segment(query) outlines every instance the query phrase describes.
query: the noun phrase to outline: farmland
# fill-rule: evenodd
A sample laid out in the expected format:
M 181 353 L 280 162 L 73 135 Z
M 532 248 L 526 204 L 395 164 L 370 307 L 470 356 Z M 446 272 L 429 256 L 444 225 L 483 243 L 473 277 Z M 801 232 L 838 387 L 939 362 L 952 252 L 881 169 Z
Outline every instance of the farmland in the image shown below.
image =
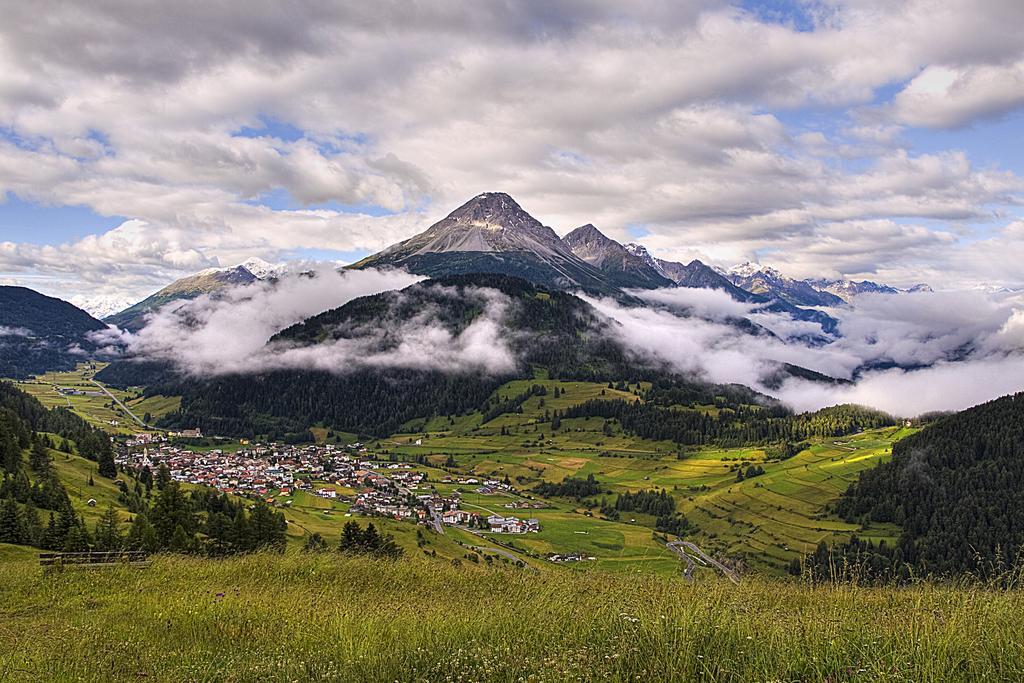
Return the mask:
M 16 382 L 18 388 L 33 396 L 48 408 L 62 407 L 70 409 L 94 426 L 115 434 L 129 434 L 138 430 L 138 425 L 93 382 L 94 375 L 106 366 L 102 363 L 81 363 L 74 371 L 60 372 L 51 372 L 26 380 Z M 149 414 L 153 420 L 175 410 L 180 406 L 181 398 L 160 396 L 143 397 L 141 391 L 135 390 L 126 391 L 111 387 L 104 387 L 108 392 L 122 402 L 140 419 Z
M 435 466 L 454 463 L 451 471 L 495 478 L 507 477 L 526 491 L 542 481 L 559 482 L 564 478 L 594 476 L 606 490 L 608 503 L 619 493 L 648 489 L 666 489 L 677 500 L 677 509 L 698 529 L 691 538 L 706 550 L 735 557 L 752 566 L 781 572 L 790 561 L 812 551 L 820 541 L 846 540 L 853 533 L 876 540 L 898 535 L 897 527 L 861 528 L 829 516 L 825 507 L 834 502 L 861 471 L 890 457 L 892 443 L 915 430 L 902 427 L 878 429 L 844 437 L 811 439 L 809 447 L 787 460 L 771 459 L 761 447 L 681 449 L 673 443 L 641 439 L 625 434 L 615 421 L 598 418 L 562 419 L 558 430 L 551 430 L 550 413 L 595 398 L 638 400 L 646 387 L 638 385 L 620 391 L 603 384 L 541 380 L 508 383 L 496 392 L 501 399 L 521 394 L 533 384 L 545 386 L 546 395 L 529 397 L 518 412 L 502 414 L 484 424 L 481 413 L 410 423 L 404 432 L 372 444 L 377 450 L 409 458 L 424 457 Z M 650 540 L 651 518 L 633 514 L 618 522 L 599 519 L 596 511 L 586 510 L 573 501 L 555 500 L 550 508 L 530 512 L 543 523 L 541 533 L 515 543 L 538 552 L 579 551 L 598 556 L 601 565 L 637 564 L 662 569 L 668 560 L 661 545 Z M 737 470 L 753 465 L 763 468 L 764 475 L 737 482 Z M 679 408 L 710 411 L 714 406 Z

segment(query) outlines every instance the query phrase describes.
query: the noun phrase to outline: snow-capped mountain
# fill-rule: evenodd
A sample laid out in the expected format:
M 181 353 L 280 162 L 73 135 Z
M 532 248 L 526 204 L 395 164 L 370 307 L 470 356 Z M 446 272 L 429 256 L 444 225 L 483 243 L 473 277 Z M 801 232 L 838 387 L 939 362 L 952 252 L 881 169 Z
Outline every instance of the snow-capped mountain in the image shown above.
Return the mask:
M 732 283 L 750 292 L 774 296 L 798 306 L 833 306 L 843 304 L 845 300 L 836 294 L 813 287 L 805 281 L 786 277 L 773 268 L 749 261 L 729 269 L 726 275 Z
M 84 310 L 97 319 L 102 319 L 121 311 L 133 304 L 131 300 L 119 295 L 99 295 L 89 296 L 79 295 L 71 298 L 69 302 Z
M 252 257 L 237 266 L 246 269 L 259 280 L 264 280 L 280 278 L 287 270 L 287 264 L 272 264 L 264 260 L 257 257 Z
M 203 294 L 210 294 L 226 288 L 260 281 L 277 279 L 285 271 L 283 266 L 271 264 L 258 258 L 252 258 L 239 265 L 222 268 L 209 268 L 179 279 L 138 303 L 118 309 L 118 312 L 103 317 L 104 321 L 126 330 L 135 331 L 144 326 L 147 314 L 173 301 L 193 299 Z
M 785 276 L 779 271 L 767 265 L 747 261 L 722 272 L 732 283 L 748 291 L 775 297 L 799 306 L 836 306 L 851 302 L 856 297 L 865 294 L 892 294 L 926 292 L 931 292 L 932 288 L 922 282 L 907 289 L 902 289 L 870 281 L 854 281 L 843 279 L 807 279 L 801 280 Z
M 870 281 L 854 281 L 842 279 L 837 280 L 821 279 L 812 279 L 807 281 L 811 286 L 821 291 L 831 293 L 848 303 L 858 296 L 865 294 L 899 294 L 902 290 L 891 286 Z

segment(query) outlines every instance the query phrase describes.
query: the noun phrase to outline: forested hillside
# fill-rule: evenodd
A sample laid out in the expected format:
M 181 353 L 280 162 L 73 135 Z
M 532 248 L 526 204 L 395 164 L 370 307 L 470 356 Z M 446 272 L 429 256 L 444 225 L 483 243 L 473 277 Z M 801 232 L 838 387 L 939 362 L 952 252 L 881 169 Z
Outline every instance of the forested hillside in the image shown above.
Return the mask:
M 73 508 L 68 495 L 53 466 L 52 453 L 56 451 L 67 453 L 73 452 L 96 463 L 100 476 L 115 477 L 116 471 L 109 438 L 66 409 L 46 410 L 38 401 L 5 382 L 0 382 L 0 525 L 0 542 L 24 544 L 53 549 L 82 549 L 88 544 L 89 532 Z
M 687 386 L 678 384 L 670 388 L 655 386 L 648 394 L 649 401 L 591 400 L 568 409 L 560 416 L 569 418 L 596 417 L 616 419 L 628 433 L 647 439 L 672 441 L 682 446 L 715 444 L 722 446 L 798 441 L 811 436 L 840 436 L 868 429 L 893 425 L 895 421 L 891 416 L 864 407 L 845 405 L 823 409 L 814 413 L 795 415 L 784 406 L 775 402 L 766 403 L 752 392 L 739 387 L 717 388 L 726 391 L 725 395 L 713 395 L 714 387 Z M 714 405 L 714 411 L 696 409 L 702 403 Z M 674 396 L 672 404 L 664 405 L 666 396 Z
M 937 574 L 946 575 L 967 572 L 989 574 L 1018 563 L 1024 542 L 1024 394 L 1020 393 L 990 402 L 938 421 L 894 446 L 892 461 L 864 472 L 838 503 L 838 512 L 849 521 L 897 523 L 903 529 L 897 546 L 876 546 L 858 541 L 837 551 L 851 559 L 863 559 L 869 571 L 879 575 Z
M 460 414 L 477 409 L 501 383 L 516 377 L 531 377 L 535 366 L 543 366 L 552 377 L 589 379 L 630 378 L 651 370 L 633 367 L 622 347 L 600 332 L 603 323 L 585 302 L 565 292 L 548 292 L 520 279 L 496 275 L 455 276 L 414 285 L 404 290 L 360 298 L 280 332 L 270 343 L 278 345 L 313 345 L 334 339 L 353 338 L 411 319 L 427 308 L 432 311 L 437 322 L 456 335 L 484 313 L 487 298 L 470 293 L 485 287 L 508 298 L 505 324 L 517 333 L 509 335 L 509 346 L 520 362 L 514 370 L 491 374 L 478 371 L 452 372 L 411 368 L 352 369 L 346 372 L 280 371 L 193 381 L 176 377 L 168 366 L 126 362 L 113 364 L 98 376 L 105 381 L 120 386 L 146 384 L 151 392 L 183 394 L 182 410 L 169 418 L 168 424 L 198 426 L 211 433 L 247 436 L 262 434 L 285 439 L 299 436 L 312 425 L 323 423 L 340 430 L 375 435 L 388 435 L 409 419 L 422 416 Z M 376 342 L 378 350 L 386 350 L 396 340 L 385 333 Z
M 250 437 L 260 435 L 285 440 L 302 439 L 312 425 L 377 436 L 389 435 L 412 418 L 463 414 L 480 409 L 495 389 L 507 380 L 532 378 L 539 367 L 550 378 L 607 382 L 651 381 L 657 384 L 649 399 L 656 403 L 718 403 L 734 411 L 713 417 L 699 414 L 663 413 L 630 406 L 597 406 L 594 413 L 626 420 L 643 436 L 645 416 L 633 416 L 634 411 L 672 422 L 661 437 L 684 443 L 709 443 L 724 440 L 784 438 L 769 428 L 740 426 L 767 416 L 789 414 L 779 406 L 743 386 L 721 387 L 676 375 L 663 366 L 635 358 L 609 331 L 608 324 L 588 303 L 566 292 L 549 291 L 519 278 L 484 273 L 447 277 L 418 283 L 403 290 L 359 298 L 282 331 L 269 342 L 272 349 L 312 348 L 342 340 L 357 340 L 375 352 L 395 351 L 402 337 L 392 331 L 429 313 L 431 322 L 456 336 L 495 306 L 502 306 L 503 336 L 516 363 L 514 369 L 445 371 L 413 367 L 338 367 L 336 371 L 278 370 L 201 379 L 178 378 L 169 365 L 140 362 L 112 363 L 97 378 L 117 386 L 146 386 L 149 393 L 183 396 L 181 411 L 167 417 L 165 426 L 200 427 L 208 433 Z M 793 368 L 780 366 L 780 372 L 792 373 Z M 742 408 L 755 403 L 767 408 Z
M 107 326 L 84 311 L 65 301 L 46 296 L 25 287 L 0 286 L 0 377 L 21 378 L 51 370 L 70 370 L 97 347 L 89 338 L 88 333 L 104 330 Z

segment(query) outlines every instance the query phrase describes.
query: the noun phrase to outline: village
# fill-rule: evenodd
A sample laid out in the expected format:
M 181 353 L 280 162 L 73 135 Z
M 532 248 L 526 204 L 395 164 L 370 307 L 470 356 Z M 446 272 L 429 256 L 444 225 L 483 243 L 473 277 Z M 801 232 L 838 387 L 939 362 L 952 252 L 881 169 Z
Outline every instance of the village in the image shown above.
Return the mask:
M 171 479 L 185 484 L 208 487 L 227 494 L 262 500 L 278 507 L 291 507 L 298 491 L 335 502 L 349 502 L 348 513 L 383 517 L 431 525 L 443 534 L 443 525 L 502 534 L 524 534 L 541 530 L 539 520 L 493 514 L 486 516 L 461 509 L 461 492 L 456 488 L 444 496 L 428 480 L 428 474 L 409 463 L 377 460 L 362 443 L 293 445 L 274 443 L 244 443 L 237 449 L 197 450 L 167 435 L 145 433 L 132 436 L 120 444 L 114 460 L 119 467 L 155 472 L 159 467 L 166 467 Z M 445 475 L 438 480 L 441 484 L 466 486 L 483 495 L 514 492 L 509 482 Z M 514 500 L 503 505 L 510 509 L 546 507 L 545 503 Z

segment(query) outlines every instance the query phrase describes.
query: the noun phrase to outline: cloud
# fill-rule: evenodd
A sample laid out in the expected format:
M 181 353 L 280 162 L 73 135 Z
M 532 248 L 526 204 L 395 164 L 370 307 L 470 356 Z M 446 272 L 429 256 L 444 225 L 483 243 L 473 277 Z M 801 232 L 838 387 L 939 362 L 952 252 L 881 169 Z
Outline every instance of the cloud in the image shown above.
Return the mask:
M 618 238 L 642 224 L 660 255 L 739 260 L 770 251 L 807 252 L 874 221 L 915 222 L 922 232 L 934 231 L 927 221 L 1000 221 L 1020 200 L 1021 184 L 1014 172 L 975 168 L 968 153 L 911 153 L 894 125 L 963 125 L 1019 106 L 1021 2 L 993 0 L 980 12 L 972 1 L 830 2 L 809 13 L 810 31 L 725 1 L 611 3 L 564 2 L 303 3 L 286 11 L 264 3 L 248 3 L 243 13 L 229 3 L 36 3 L 7 6 L 0 32 L 0 195 L 9 192 L 32 202 L 84 206 L 103 216 L 127 216 L 128 226 L 111 225 L 110 234 L 41 249 L 14 239 L 0 251 L 0 275 L 47 279 L 48 291 L 68 297 L 115 285 L 139 295 L 200 265 L 228 264 L 256 254 L 272 261 L 299 249 L 375 250 L 409 236 L 481 190 L 507 190 L 560 231 L 591 221 Z M 866 251 L 845 261 L 824 248 L 819 268 L 848 275 L 884 269 L 898 279 L 918 279 L 929 263 L 901 246 L 906 236 L 883 233 L 874 262 Z M 960 252 L 956 226 L 939 228 L 932 246 L 951 263 Z M 894 103 L 875 99 L 905 82 Z M 827 122 L 802 109 L 830 106 Z M 959 275 L 977 281 L 984 270 Z M 910 235 L 922 249 L 925 235 Z
M 809 345 L 796 339 L 785 315 L 753 313 L 748 318 L 776 332 L 778 336 L 752 335 L 725 321 L 736 315 L 737 306 L 713 292 L 683 294 L 657 290 L 646 295 L 650 301 L 687 303 L 688 318 L 666 309 L 624 307 L 610 299 L 590 300 L 599 311 L 620 324 L 611 328 L 626 348 L 639 358 L 666 361 L 676 370 L 715 383 L 739 383 L 777 397 L 799 412 L 842 403 L 860 403 L 908 417 L 935 410 L 957 410 L 1024 388 L 1024 296 L 1013 294 L 992 295 L 979 292 L 943 292 L 896 295 L 865 295 L 856 299 L 852 306 L 829 310 L 838 318 L 841 337 L 825 345 Z M 829 385 L 792 378 L 777 386 L 778 372 L 781 363 L 795 364 L 836 378 L 854 381 L 851 385 Z M 882 370 L 870 369 L 893 365 L 901 366 Z
M 357 297 L 399 289 L 423 279 L 401 271 L 350 270 L 339 274 L 328 268 L 311 277 L 286 277 L 276 283 L 257 283 L 184 302 L 172 302 L 150 316 L 145 328 L 134 334 L 111 330 L 96 335 L 94 341 L 120 346 L 129 358 L 170 361 L 183 374 L 201 377 L 285 369 L 323 370 L 340 374 L 363 367 L 393 367 L 431 369 L 449 372 L 471 370 L 499 373 L 511 370 L 516 362 L 504 339 L 503 320 L 509 301 L 489 289 L 464 294 L 480 298 L 485 313 L 456 335 L 438 320 L 437 311 L 428 309 L 407 320 L 386 320 L 359 330 L 358 334 L 310 346 L 294 346 L 280 341 L 268 346 L 269 339 L 279 331 L 319 313 L 341 306 Z
M 928 412 L 961 410 L 1001 396 L 1021 391 L 1024 386 L 1024 357 L 1016 356 L 992 357 L 957 363 L 943 362 L 929 368 L 910 371 L 894 369 L 866 374 L 851 387 L 829 387 L 795 379 L 789 380 L 775 393 L 787 404 L 798 411 L 811 410 L 830 405 L 851 403 L 870 406 L 897 416 L 914 417 Z
M 967 125 L 979 119 L 997 117 L 1024 105 L 1024 59 L 1007 64 L 986 64 L 952 67 L 937 65 L 925 67 L 894 99 L 892 115 L 899 122 L 912 125 L 940 128 L 954 128 Z

